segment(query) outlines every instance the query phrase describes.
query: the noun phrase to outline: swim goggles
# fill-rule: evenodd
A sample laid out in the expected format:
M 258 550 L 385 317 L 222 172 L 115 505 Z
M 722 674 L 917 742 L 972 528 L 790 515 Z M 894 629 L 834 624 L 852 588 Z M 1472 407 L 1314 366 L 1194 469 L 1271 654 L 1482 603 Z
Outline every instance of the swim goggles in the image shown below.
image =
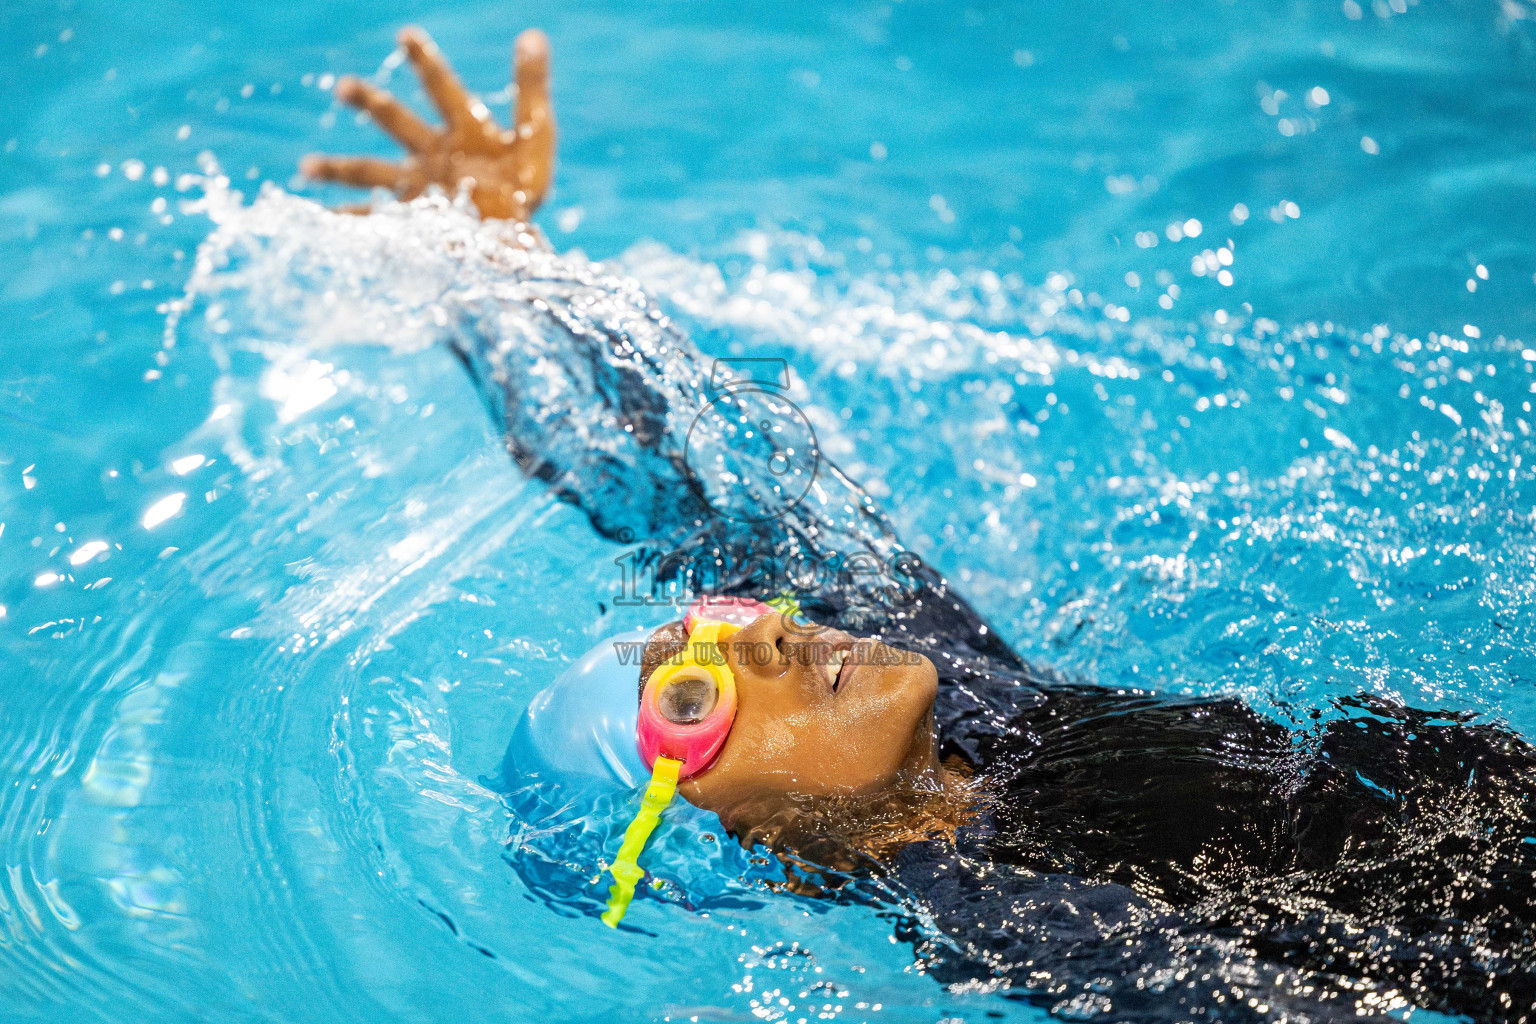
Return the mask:
M 684 649 L 654 670 L 640 697 L 636 739 L 641 760 L 653 769 L 637 814 L 628 827 L 610 870 L 613 880 L 602 921 L 615 929 L 627 910 L 644 871 L 637 861 L 661 815 L 674 798 L 679 781 L 703 772 L 713 764 L 732 729 L 737 707 L 735 679 L 721 645 L 725 640 L 762 615 L 776 610 L 791 615 L 799 613 L 798 604 L 787 597 L 768 602 L 731 598 L 702 598 L 691 605 L 683 623 L 689 639 Z

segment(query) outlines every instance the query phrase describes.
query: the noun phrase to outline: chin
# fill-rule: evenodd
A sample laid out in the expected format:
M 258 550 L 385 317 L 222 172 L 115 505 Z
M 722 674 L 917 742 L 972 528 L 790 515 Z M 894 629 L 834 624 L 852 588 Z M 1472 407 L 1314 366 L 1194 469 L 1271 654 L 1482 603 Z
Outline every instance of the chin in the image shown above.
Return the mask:
M 883 714 L 899 716 L 908 726 L 891 723 L 890 736 L 897 743 L 905 736 L 905 750 L 899 765 L 883 784 L 894 785 L 937 767 L 937 738 L 935 732 L 934 705 L 938 690 L 938 678 L 936 668 L 928 658 L 918 656 L 915 663 L 895 665 L 885 670 L 882 689 L 891 701 Z M 887 647 L 888 652 L 897 657 L 911 656 Z M 877 785 L 862 787 L 867 790 L 881 788 Z
M 925 718 L 931 718 L 932 707 L 938 693 L 938 679 L 936 667 L 927 657 L 880 644 L 877 655 L 891 659 L 890 667 L 882 673 L 887 676 L 887 685 L 891 690 L 900 692 L 905 699 L 922 706 Z M 915 663 L 901 663 L 916 658 Z
M 919 664 L 915 666 L 915 674 L 918 678 L 915 685 L 920 687 L 925 694 L 929 707 L 930 713 L 938 691 L 938 677 L 936 667 L 928 657 L 919 655 Z

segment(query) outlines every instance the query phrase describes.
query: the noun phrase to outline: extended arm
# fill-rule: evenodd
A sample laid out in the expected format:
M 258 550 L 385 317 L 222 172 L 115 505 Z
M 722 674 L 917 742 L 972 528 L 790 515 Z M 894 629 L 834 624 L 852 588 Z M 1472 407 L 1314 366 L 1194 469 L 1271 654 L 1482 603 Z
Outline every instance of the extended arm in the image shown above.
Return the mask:
M 820 452 L 810 425 L 781 390 L 732 385 L 637 285 L 584 260 L 540 252 L 487 251 L 460 246 L 461 274 L 434 299 L 447 340 L 470 368 L 519 465 L 585 511 L 604 537 L 646 544 L 648 561 L 639 584 L 680 582 L 689 590 L 741 594 L 794 591 L 820 620 L 864 632 L 880 631 L 904 646 L 949 648 L 948 669 L 963 675 L 970 654 L 1016 669 L 1018 659 L 941 578 L 904 547 L 873 500 Z M 548 91 L 548 43 L 541 32 L 524 32 L 516 44 L 516 129 L 503 130 L 464 88 L 425 33 L 408 28 L 400 42 L 446 124 L 433 130 L 384 91 L 348 77 L 337 88 L 339 98 L 366 111 L 410 152 L 400 164 L 369 158 L 309 157 L 303 167 L 310 177 L 392 189 L 405 199 L 435 184 L 451 193 L 467 184 L 482 218 L 526 219 L 548 191 L 556 136 Z

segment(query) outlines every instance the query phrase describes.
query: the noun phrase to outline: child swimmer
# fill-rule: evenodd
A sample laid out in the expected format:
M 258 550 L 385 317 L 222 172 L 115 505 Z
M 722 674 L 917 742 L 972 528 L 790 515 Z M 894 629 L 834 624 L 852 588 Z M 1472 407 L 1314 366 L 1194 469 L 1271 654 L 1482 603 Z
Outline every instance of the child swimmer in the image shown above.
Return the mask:
M 718 816 L 744 842 L 764 842 L 807 873 L 877 874 L 909 894 L 927 926 L 902 925 L 928 970 L 945 983 L 981 984 L 1064 1013 L 1121 1021 L 1398 1019 L 1412 1005 L 1483 1021 L 1524 1022 L 1536 1017 L 1536 750 L 1509 731 L 1363 696 L 1337 702 L 1336 715 L 1311 732 L 1294 733 L 1232 698 L 1183 698 L 1066 682 L 1022 661 L 942 578 L 913 558 L 902 563 L 891 588 L 845 572 L 796 593 L 806 616 L 760 609 L 782 581 L 760 567 L 806 556 L 846 566 L 861 555 L 884 567 L 907 554 L 866 493 L 823 460 L 814 497 L 769 516 L 726 516 L 683 467 L 684 442 L 667 416 L 707 374 L 693 344 L 657 312 L 653 337 L 621 336 L 573 299 L 548 315 L 585 363 L 567 393 L 591 401 L 615 425 L 615 439 L 574 438 L 529 408 L 516 339 L 477 336 L 452 340 L 505 425 L 513 458 L 586 512 L 600 534 L 674 551 L 659 572 L 737 600 L 735 607 L 697 605 L 687 619 L 648 630 L 638 671 L 596 651 L 590 657 L 638 686 L 648 714 L 687 732 L 713 722 L 719 745 L 702 757 L 652 738 L 653 763 L 677 760 L 683 799 Z M 446 125 L 433 129 L 384 91 L 350 77 L 336 89 L 408 150 L 404 161 L 309 156 L 302 166 L 309 177 L 418 196 L 431 187 L 467 191 L 483 218 L 526 223 L 552 182 L 556 129 L 548 92 L 548 40 L 527 31 L 515 43 L 515 127 L 497 127 L 420 30 L 406 30 L 400 42 Z M 709 649 L 729 679 L 706 684 L 688 674 L 690 639 Z M 544 245 L 534 229 L 510 231 L 511 245 Z

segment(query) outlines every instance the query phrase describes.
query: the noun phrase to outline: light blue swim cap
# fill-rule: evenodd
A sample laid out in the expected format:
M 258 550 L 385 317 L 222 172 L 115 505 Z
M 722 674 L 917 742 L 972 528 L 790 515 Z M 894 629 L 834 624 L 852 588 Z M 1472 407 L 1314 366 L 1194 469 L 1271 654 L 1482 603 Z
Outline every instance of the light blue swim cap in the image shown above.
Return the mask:
M 644 784 L 650 775 L 639 758 L 636 741 L 640 663 L 645 641 L 653 630 L 643 628 L 611 637 L 594 646 L 533 699 L 519 721 L 505 767 L 527 781 L 538 777 L 571 789 L 633 789 Z
M 507 859 L 533 892 L 558 909 L 595 917 L 604 909 L 610 878 L 601 873 L 615 854 L 624 829 L 633 818 L 650 773 L 643 766 L 636 745 L 641 655 L 654 626 L 617 635 L 598 643 L 532 699 L 516 727 L 503 764 L 503 789 L 514 820 Z M 761 851 L 746 851 L 731 837 L 716 814 L 697 808 L 680 796 L 672 802 L 647 845 L 644 863 L 650 877 L 637 888 L 637 900 L 659 899 L 694 909 L 759 905 L 766 883 L 785 880 L 777 860 Z M 625 925 L 644 926 L 644 916 Z

